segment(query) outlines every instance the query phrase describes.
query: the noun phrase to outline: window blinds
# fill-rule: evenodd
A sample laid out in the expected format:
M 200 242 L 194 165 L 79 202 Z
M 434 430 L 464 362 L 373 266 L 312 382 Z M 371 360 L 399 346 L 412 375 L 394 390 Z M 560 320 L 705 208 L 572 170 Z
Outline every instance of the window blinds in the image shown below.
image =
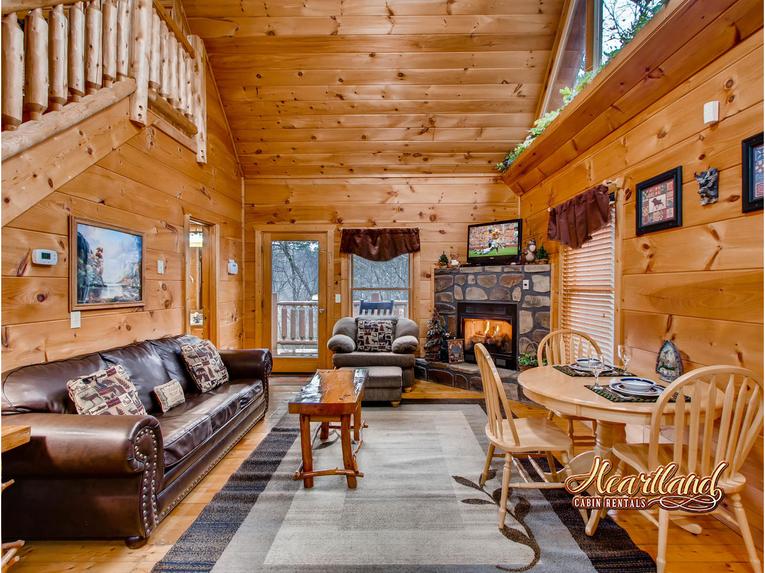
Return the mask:
M 561 293 L 560 322 L 561 328 L 578 330 L 588 334 L 597 342 L 603 353 L 604 359 L 612 363 L 614 348 L 615 292 L 615 212 L 613 204 L 610 209 L 609 224 L 593 234 L 591 239 L 578 249 L 564 248 L 561 254 Z

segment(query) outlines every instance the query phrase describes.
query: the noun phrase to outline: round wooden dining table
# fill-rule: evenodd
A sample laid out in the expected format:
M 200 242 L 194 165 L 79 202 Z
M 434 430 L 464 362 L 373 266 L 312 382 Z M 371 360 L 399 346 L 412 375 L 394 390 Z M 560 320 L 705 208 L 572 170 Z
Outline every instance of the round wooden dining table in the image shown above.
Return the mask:
M 559 414 L 596 420 L 595 445 L 594 450 L 582 453 L 572 458 L 568 464 L 573 475 L 589 473 L 595 455 L 613 461 L 612 449 L 614 444 L 626 441 L 625 425 L 649 426 L 655 404 L 650 402 L 613 402 L 597 394 L 586 387 L 595 383 L 594 377 L 571 377 L 552 366 L 542 366 L 523 371 L 518 376 L 518 382 L 527 398 Z M 591 511 L 587 520 L 586 531 L 587 535 L 594 535 L 601 516 L 601 511 Z M 601 375 L 600 384 L 607 387 L 612 378 Z M 670 406 L 668 414 L 674 410 Z

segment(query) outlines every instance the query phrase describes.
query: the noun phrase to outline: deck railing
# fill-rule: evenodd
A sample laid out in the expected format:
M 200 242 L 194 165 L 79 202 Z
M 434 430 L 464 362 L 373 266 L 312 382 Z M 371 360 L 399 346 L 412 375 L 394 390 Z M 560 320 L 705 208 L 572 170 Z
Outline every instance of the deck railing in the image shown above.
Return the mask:
M 275 292 L 272 296 L 272 348 L 276 349 L 279 355 L 298 355 L 315 354 L 318 349 L 318 323 L 319 309 L 317 301 L 278 301 Z
M 149 105 L 164 119 L 194 141 L 199 162 L 206 162 L 206 112 L 203 46 L 199 37 L 185 35 L 178 24 L 168 15 L 158 0 L 4 0 L 2 7 L 2 100 L 3 160 L 8 158 L 102 110 L 125 97 L 130 96 L 130 119 L 147 126 Z
M 408 315 L 408 301 L 404 300 L 394 300 L 393 303 L 392 316 L 398 318 L 406 318 Z M 361 301 L 357 300 L 352 302 L 353 308 L 353 316 L 359 316 L 360 312 Z

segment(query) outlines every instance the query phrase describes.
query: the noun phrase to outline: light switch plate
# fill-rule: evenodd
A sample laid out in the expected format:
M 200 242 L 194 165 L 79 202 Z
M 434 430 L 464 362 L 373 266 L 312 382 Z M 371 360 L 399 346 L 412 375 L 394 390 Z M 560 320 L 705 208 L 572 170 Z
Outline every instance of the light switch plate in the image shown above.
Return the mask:
M 165 261 L 162 259 L 158 259 L 157 262 L 157 273 L 161 275 L 165 273 Z
M 522 283 L 522 288 L 525 290 L 530 288 L 530 282 L 528 279 L 524 279 Z
M 74 329 L 81 327 L 81 311 L 72 311 L 70 314 L 70 328 Z
M 342 298 L 341 294 L 337 293 L 335 295 L 335 303 L 339 303 L 338 304 L 342 302 Z

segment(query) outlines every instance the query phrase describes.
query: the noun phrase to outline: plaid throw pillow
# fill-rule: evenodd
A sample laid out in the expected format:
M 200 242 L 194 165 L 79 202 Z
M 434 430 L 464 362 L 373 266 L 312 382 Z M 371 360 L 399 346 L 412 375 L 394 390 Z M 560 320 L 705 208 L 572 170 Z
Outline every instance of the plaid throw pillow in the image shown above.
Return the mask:
M 67 389 L 70 397 L 74 404 L 78 414 L 85 415 L 143 415 L 147 413 L 127 372 L 121 365 L 116 365 L 100 371 L 67 381 Z
M 357 319 L 357 350 L 363 352 L 391 352 L 392 346 L 396 321 L 388 319 Z
M 208 339 L 194 344 L 185 344 L 181 346 L 181 351 L 190 375 L 201 392 L 207 392 L 228 381 L 228 373 L 216 348 Z
M 185 397 L 183 389 L 180 383 L 175 379 L 171 379 L 169 382 L 155 387 L 153 390 L 162 411 L 164 413 L 168 411 L 172 408 L 185 402 Z

